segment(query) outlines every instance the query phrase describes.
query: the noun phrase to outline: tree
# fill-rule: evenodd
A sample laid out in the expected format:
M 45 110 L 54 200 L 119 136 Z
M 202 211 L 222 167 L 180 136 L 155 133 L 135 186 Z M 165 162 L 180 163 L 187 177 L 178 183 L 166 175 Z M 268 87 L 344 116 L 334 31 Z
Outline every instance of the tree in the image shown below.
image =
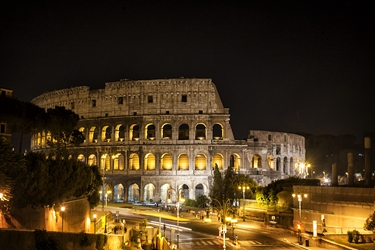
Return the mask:
M 215 164 L 214 173 L 214 178 L 212 186 L 210 190 L 210 194 L 209 196 L 214 199 L 221 201 L 223 198 L 223 180 L 221 172 L 220 172 L 217 164 Z
M 375 229 L 375 211 L 372 215 L 371 213 L 370 215 L 366 220 L 365 224 L 364 225 L 364 229 L 367 230 L 374 231 Z
M 34 131 L 41 127 L 43 123 L 42 121 L 45 114 L 45 110 L 31 103 L 27 102 L 23 102 L 13 98 L 5 96 L 0 96 L 0 107 L 8 107 L 0 110 L 0 120 L 5 121 L 10 129 L 11 133 L 20 135 L 19 148 L 19 154 L 22 150 L 23 137 L 28 134 L 30 134 Z

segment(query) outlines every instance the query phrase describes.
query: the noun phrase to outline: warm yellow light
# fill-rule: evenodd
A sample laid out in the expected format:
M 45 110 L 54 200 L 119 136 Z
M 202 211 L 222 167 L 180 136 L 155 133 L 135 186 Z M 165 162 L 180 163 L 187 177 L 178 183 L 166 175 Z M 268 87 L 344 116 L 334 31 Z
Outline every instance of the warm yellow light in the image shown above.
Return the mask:
M 61 209 L 62 212 L 66 211 L 65 210 L 65 206 L 62 206 Z
M 292 197 L 296 197 L 296 193 L 295 195 L 293 192 Z
M 97 217 L 97 215 L 95 214 L 93 214 L 93 218 L 96 219 Z
M 226 221 L 231 221 L 233 219 L 230 217 L 226 217 Z

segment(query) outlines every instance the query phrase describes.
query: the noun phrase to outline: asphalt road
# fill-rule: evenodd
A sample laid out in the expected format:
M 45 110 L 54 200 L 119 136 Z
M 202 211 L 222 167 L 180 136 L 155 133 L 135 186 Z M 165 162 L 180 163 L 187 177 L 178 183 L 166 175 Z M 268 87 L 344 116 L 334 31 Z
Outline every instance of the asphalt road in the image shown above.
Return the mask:
M 128 224 L 138 223 L 147 217 L 149 224 L 156 227 L 160 227 L 163 233 L 172 244 L 177 244 L 177 231 L 180 232 L 178 241 L 179 249 L 184 250 L 213 250 L 224 249 L 224 242 L 223 237 L 219 237 L 219 230 L 220 224 L 216 221 L 205 223 L 201 220 L 197 219 L 186 213 L 182 213 L 182 217 L 177 228 L 177 223 L 176 218 L 169 213 L 153 211 L 153 212 L 139 210 L 138 212 L 131 209 L 116 208 L 108 207 L 108 210 L 112 211 L 114 215 L 119 211 L 119 218 L 125 218 Z M 234 228 L 234 232 L 232 227 L 228 225 L 225 240 L 225 245 L 226 249 L 230 250 L 234 249 L 238 250 L 242 250 L 259 247 L 263 250 L 272 249 L 299 249 L 299 248 L 284 241 L 282 231 L 273 230 L 260 227 L 258 223 L 249 221 L 245 223 L 239 223 Z M 238 245 L 234 245 L 234 240 L 237 235 Z

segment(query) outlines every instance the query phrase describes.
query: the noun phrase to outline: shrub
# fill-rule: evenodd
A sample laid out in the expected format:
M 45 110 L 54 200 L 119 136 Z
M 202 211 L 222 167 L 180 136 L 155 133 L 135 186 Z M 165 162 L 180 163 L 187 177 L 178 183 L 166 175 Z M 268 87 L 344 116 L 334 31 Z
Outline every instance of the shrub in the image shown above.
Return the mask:
M 351 231 L 347 231 L 348 241 L 350 244 L 353 240 L 353 232 Z
M 357 230 L 353 230 L 352 235 L 353 233 L 353 239 L 355 243 L 358 243 L 360 235 L 360 234 Z

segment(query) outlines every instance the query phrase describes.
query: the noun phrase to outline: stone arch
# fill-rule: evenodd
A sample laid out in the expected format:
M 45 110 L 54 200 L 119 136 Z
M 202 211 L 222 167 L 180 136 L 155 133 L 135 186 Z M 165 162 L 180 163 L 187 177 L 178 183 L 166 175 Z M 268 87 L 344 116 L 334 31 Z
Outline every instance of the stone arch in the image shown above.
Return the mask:
M 171 185 L 169 184 L 163 184 L 162 186 L 161 184 L 160 191 L 160 198 L 162 202 L 168 202 L 168 199 L 170 199 L 170 195 L 167 191 L 171 189 Z
M 267 160 L 269 168 L 272 170 L 275 170 L 274 162 L 275 164 L 274 158 L 271 154 L 270 156 L 268 156 Z
M 156 132 L 155 125 L 152 123 L 145 125 L 145 138 L 149 140 L 154 140 L 156 135 Z
M 283 160 L 283 173 L 288 174 L 289 170 L 288 172 L 287 163 L 287 157 L 284 157 Z
M 113 156 L 113 166 L 114 170 L 124 170 L 125 166 L 124 159 L 124 155 L 120 153 L 119 153 Z
M 280 157 L 277 157 L 276 160 L 276 171 L 280 171 L 281 167 L 281 162 Z
M 212 167 L 214 170 L 216 163 L 218 167 L 218 169 L 223 170 L 224 168 L 224 159 L 223 155 L 219 153 L 215 153 L 213 156 L 212 161 Z
M 165 124 L 163 124 L 161 128 L 161 137 L 164 139 L 172 139 L 172 128 L 171 124 L 167 123 Z
M 140 129 L 139 125 L 135 124 L 133 124 L 130 126 L 129 133 L 129 139 L 132 140 L 139 140 L 140 133 Z
M 239 154 L 235 153 L 234 152 L 231 156 L 231 159 L 233 159 L 233 164 L 232 166 L 235 171 L 238 171 L 241 167 L 241 158 Z
M 125 128 L 122 124 L 118 124 L 117 126 L 116 124 L 115 131 L 115 141 L 124 141 L 125 139 Z
M 189 170 L 189 158 L 187 154 L 181 154 L 180 156 L 179 154 L 178 161 L 178 170 Z
M 161 170 L 172 170 L 173 164 L 173 160 L 171 155 L 167 153 L 166 153 L 161 156 L 161 162 L 160 167 L 161 165 Z
M 224 136 L 224 132 L 222 124 L 218 123 L 217 123 L 215 124 L 214 124 L 212 129 L 213 135 L 213 139 L 216 140 L 222 140 Z
M 124 202 L 125 194 L 124 186 L 120 183 L 114 186 L 114 201 L 117 202 Z
M 290 167 L 290 173 L 291 175 L 295 175 L 294 159 L 293 157 L 292 157 L 291 156 L 289 165 Z
M 206 155 L 201 153 L 200 153 L 196 155 L 195 160 L 195 170 L 206 170 L 207 160 Z
M 155 185 L 151 183 L 150 183 L 146 185 L 145 184 L 143 193 L 144 201 L 144 202 L 148 202 L 153 203 L 156 201 L 157 197 L 155 197 Z
M 78 161 L 85 163 L 85 156 L 83 154 L 79 154 L 77 158 L 77 162 Z
M 185 200 L 189 199 L 189 186 L 185 184 L 183 184 L 183 186 L 182 184 L 180 188 L 181 190 L 181 197 L 185 199 Z
M 90 166 L 94 166 L 97 165 L 97 158 L 95 154 L 90 154 L 92 155 L 89 155 L 88 159 L 88 163 L 86 163 Z
M 112 190 L 112 186 L 110 184 L 106 183 L 105 183 L 100 187 L 99 196 L 100 194 L 100 199 L 104 204 L 104 202 L 108 202 L 112 200 L 113 199 Z
M 145 155 L 144 160 L 144 170 L 155 170 L 155 166 L 156 166 L 155 162 L 155 158 L 154 154 L 150 153 L 149 153 Z
M 178 140 L 189 140 L 189 126 L 186 124 L 181 124 L 179 127 Z
M 97 127 L 93 126 L 92 126 L 89 131 L 89 142 L 98 142 L 98 131 Z
M 108 170 L 106 171 L 110 170 L 110 162 L 111 158 L 108 154 L 104 154 L 101 156 L 100 169 L 102 169 L 102 171 L 105 167 L 105 170 Z
M 197 140 L 201 140 L 206 139 L 206 125 L 202 123 L 198 123 L 195 128 L 195 139 Z
M 140 190 L 138 184 L 134 183 L 130 185 L 128 191 L 128 201 L 131 202 L 136 202 L 140 201 Z
M 262 168 L 262 158 L 259 154 L 255 154 L 253 157 L 253 168 Z
M 111 127 L 107 125 L 105 126 L 103 126 L 101 136 L 103 138 L 101 138 L 103 142 L 110 142 L 111 140 Z
M 140 162 L 138 154 L 134 153 L 132 153 L 131 155 L 130 153 L 129 160 L 129 170 L 139 170 L 140 168 Z
M 205 193 L 205 186 L 202 184 L 200 183 L 196 185 L 195 188 L 195 197 L 197 197 L 199 195 L 205 195 L 206 191 Z

